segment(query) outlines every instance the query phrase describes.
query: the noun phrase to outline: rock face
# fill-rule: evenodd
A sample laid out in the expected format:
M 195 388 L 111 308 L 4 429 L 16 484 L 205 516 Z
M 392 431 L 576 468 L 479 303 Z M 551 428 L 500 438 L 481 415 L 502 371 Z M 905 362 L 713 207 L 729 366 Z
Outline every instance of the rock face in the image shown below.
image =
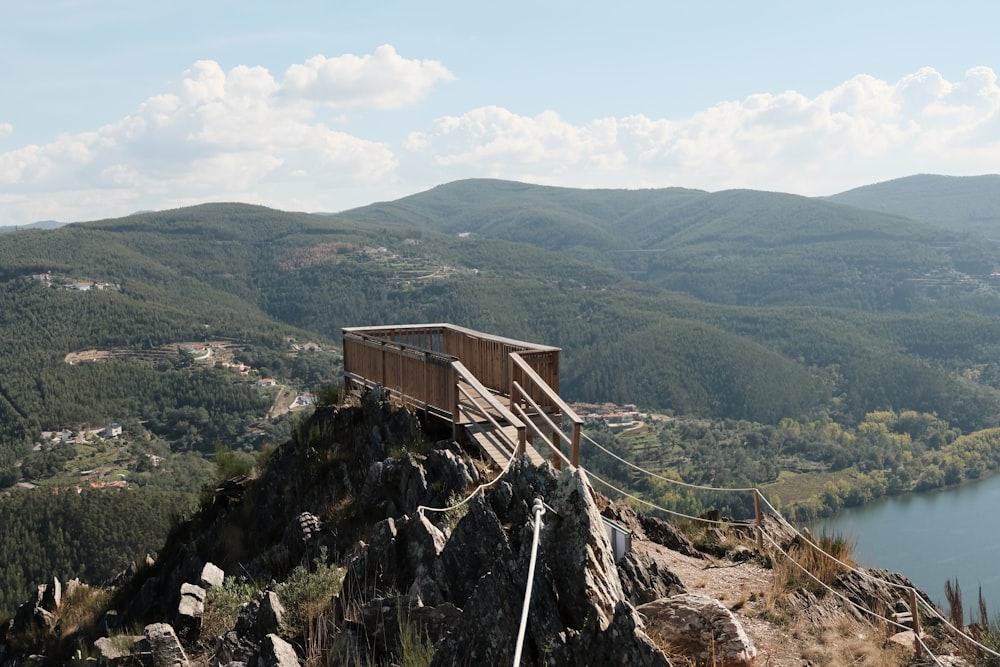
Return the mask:
M 681 594 L 641 605 L 638 609 L 639 614 L 645 618 L 647 630 L 661 642 L 672 647 L 679 654 L 687 657 L 699 665 L 717 665 L 721 667 L 751 667 L 757 654 L 755 647 L 731 612 L 717 600 L 703 596 L 690 594 Z
M 200 664 L 249 666 L 317 664 L 399 664 L 406 644 L 433 647 L 433 666 L 510 664 L 515 650 L 533 542 L 532 503 L 541 498 L 545 503 L 521 664 L 525 666 L 621 664 L 654 667 L 671 664 L 648 633 L 644 614 L 664 638 L 666 619 L 682 618 L 691 642 L 691 656 L 705 656 L 705 645 L 732 665 L 750 664 L 754 650 L 731 618 L 706 602 L 699 607 L 672 573 L 643 553 L 633 552 L 615 563 L 599 509 L 637 536 L 696 555 L 694 547 L 670 525 L 608 503 L 596 496 L 584 472 L 535 466 L 523 457 L 484 492 L 477 493 L 459 510 L 440 512 L 417 510 L 421 506 L 443 508 L 454 495 L 463 497 L 484 480 L 479 463 L 449 439 L 431 443 L 421 438 L 421 424 L 410 412 L 391 408 L 376 392 L 365 396 L 359 409 L 320 409 L 290 442 L 276 450 L 258 478 L 236 478 L 217 486 L 215 497 L 175 531 L 155 562 L 122 585 L 102 627 L 108 635 L 97 644 L 102 664 L 140 663 L 160 667 L 187 666 L 190 655 Z M 21 608 L 0 646 L 0 666 L 9 667 L 11 651 L 23 662 L 32 647 L 16 639 L 56 631 L 62 587 L 53 581 Z M 307 577 L 319 565 L 345 568 L 341 589 L 314 591 L 318 615 L 303 623 L 296 608 L 285 611 L 281 597 L 293 571 Z M 231 603 L 233 590 L 225 586 L 225 571 L 263 589 L 246 595 L 238 611 L 230 607 L 227 627 L 209 624 L 213 588 Z M 128 627 L 146 627 L 145 638 L 136 638 L 116 639 Z
M 21 650 L 27 649 L 31 644 L 31 639 L 38 636 L 49 635 L 55 631 L 58 621 L 57 615 L 62 603 L 62 584 L 56 577 L 50 583 L 39 585 L 34 596 L 19 607 L 9 628 L 6 633 L 6 642 L 16 649 Z
M 507 477 L 481 500 L 472 502 L 468 515 L 460 521 L 442 552 L 436 572 L 440 589 L 464 610 L 454 629 L 437 645 L 432 665 L 509 663 L 513 657 L 525 592 L 532 537 L 529 508 L 535 497 L 545 497 L 552 509 L 543 515 L 538 560 L 521 664 L 597 664 L 622 661 L 637 665 L 669 665 L 665 656 L 642 631 L 639 619 L 626 599 L 589 483 L 582 472 L 566 471 L 556 478 L 549 467 L 533 468 L 525 458 L 515 463 Z
M 176 619 L 174 624 L 179 632 L 185 637 L 196 638 L 200 631 L 205 610 L 206 591 L 198 585 L 184 583 L 181 587 L 180 596 Z
M 185 652 L 172 626 L 164 623 L 150 624 L 145 629 L 145 635 L 151 654 L 153 667 L 188 667 L 189 663 Z

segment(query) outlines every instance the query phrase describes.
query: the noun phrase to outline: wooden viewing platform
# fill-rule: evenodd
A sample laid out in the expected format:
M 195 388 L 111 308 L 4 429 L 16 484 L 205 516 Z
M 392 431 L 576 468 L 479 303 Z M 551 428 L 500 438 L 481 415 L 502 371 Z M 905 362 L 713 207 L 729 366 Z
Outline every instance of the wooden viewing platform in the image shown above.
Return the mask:
M 559 348 L 504 338 L 449 324 L 425 324 L 346 328 L 342 330 L 345 378 L 358 386 L 382 386 L 394 399 L 452 423 L 455 440 L 472 440 L 503 469 L 514 455 L 526 454 L 537 464 L 544 460 L 537 448 L 551 455 L 553 467 L 560 468 L 565 456 L 574 467 L 578 466 L 582 420 L 559 396 Z

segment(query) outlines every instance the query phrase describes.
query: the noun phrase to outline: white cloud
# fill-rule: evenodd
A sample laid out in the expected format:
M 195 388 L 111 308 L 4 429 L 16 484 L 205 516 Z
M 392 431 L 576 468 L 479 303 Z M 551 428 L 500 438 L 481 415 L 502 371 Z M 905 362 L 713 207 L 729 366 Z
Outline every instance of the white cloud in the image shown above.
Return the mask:
M 995 172 L 1000 146 L 1000 89 L 993 69 L 977 66 L 955 82 L 926 67 L 891 83 L 862 74 L 811 97 L 795 91 L 767 92 L 722 102 L 684 118 L 655 118 L 641 113 L 572 123 L 554 109 L 530 116 L 496 105 L 461 110 L 408 133 L 397 146 L 381 136 L 363 136 L 351 126 L 368 109 L 389 109 L 418 101 L 434 85 L 454 78 L 440 63 L 401 58 L 391 47 L 381 47 L 369 56 L 316 57 L 289 68 L 280 82 L 265 68 L 241 66 L 225 71 L 214 61 L 198 61 L 161 92 L 143 101 L 132 114 L 90 132 L 60 135 L 48 143 L 0 151 L 0 224 L 21 224 L 44 218 L 81 220 L 212 200 L 244 201 L 305 210 L 334 210 L 392 198 L 455 179 L 486 176 L 576 187 L 659 187 L 676 185 L 714 190 L 738 186 L 818 195 L 919 172 L 962 174 Z M 0 122 L 0 139 L 16 137 L 10 124 Z M 330 116 L 330 107 L 352 108 L 350 115 Z
M 215 61 L 198 61 L 164 91 L 142 102 L 134 113 L 91 132 L 62 135 L 45 145 L 26 145 L 0 154 L 0 189 L 6 191 L 3 224 L 19 224 L 43 216 L 75 220 L 94 216 L 90 211 L 73 203 L 104 199 L 98 215 L 121 215 L 140 207 L 162 208 L 203 199 L 236 199 L 282 206 L 282 183 L 311 179 L 313 203 L 319 208 L 334 208 L 328 193 L 339 188 L 363 187 L 388 178 L 398 164 L 392 150 L 384 143 L 330 128 L 316 116 L 318 104 L 308 95 L 288 96 L 265 68 L 240 66 L 225 72 Z M 350 84 L 342 97 L 369 108 L 401 105 L 426 91 L 441 76 L 439 70 L 422 62 L 405 60 L 389 47 L 382 47 L 373 55 L 360 59 L 365 96 L 359 83 Z M 319 89 L 336 97 L 336 77 L 325 76 Z M 0 139 L 13 128 L 0 125 Z
M 348 54 L 333 58 L 318 55 L 301 64 L 292 65 L 286 72 L 281 89 L 283 94 L 293 98 L 304 98 L 335 107 L 367 107 L 381 109 L 395 109 L 410 105 L 422 99 L 435 84 L 454 80 L 454 75 L 439 62 L 430 60 L 409 60 L 400 56 L 392 46 L 384 45 L 377 48 L 373 54 L 362 56 Z
M 794 91 L 753 95 L 741 101 L 726 101 L 681 120 L 654 119 L 643 115 L 601 119 L 575 126 L 549 111 L 530 118 L 499 107 L 485 107 L 437 120 L 427 131 L 411 133 L 405 143 L 407 164 L 435 164 L 437 182 L 476 175 L 555 182 L 566 185 L 597 183 L 610 187 L 682 185 L 708 189 L 743 187 L 821 194 L 922 171 L 942 173 L 982 173 L 996 171 L 996 155 L 1000 153 L 1000 88 L 991 68 L 971 68 L 962 81 L 950 82 L 928 67 L 891 84 L 864 74 L 811 98 Z

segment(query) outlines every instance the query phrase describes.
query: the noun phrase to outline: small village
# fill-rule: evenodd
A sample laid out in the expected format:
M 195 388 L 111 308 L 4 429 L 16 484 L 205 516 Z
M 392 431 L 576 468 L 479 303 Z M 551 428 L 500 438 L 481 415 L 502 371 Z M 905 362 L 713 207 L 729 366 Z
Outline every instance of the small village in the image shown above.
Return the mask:
M 119 421 L 109 420 L 105 425 L 66 425 L 58 429 L 42 431 L 33 448 L 34 452 L 50 452 L 62 446 L 71 446 L 78 452 L 60 476 L 63 481 L 51 489 L 56 492 L 63 488 L 80 492 L 84 489 L 111 490 L 128 488 L 127 473 L 136 463 L 132 454 L 125 454 L 129 444 L 139 434 L 127 432 Z M 152 350 L 135 350 L 127 348 L 92 348 L 68 353 L 63 360 L 68 364 L 99 363 L 112 358 L 130 358 L 140 360 L 163 357 L 188 358 L 193 363 L 206 368 L 213 366 L 224 369 L 267 392 L 273 397 L 270 409 L 260 417 L 272 421 L 285 414 L 303 410 L 313 406 L 317 398 L 313 392 L 293 387 L 276 378 L 263 376 L 258 370 L 234 358 L 240 347 L 231 340 L 213 340 L 199 342 L 187 341 L 171 343 Z M 324 352 L 324 347 L 313 341 L 302 341 L 286 336 L 285 341 L 291 354 L 307 354 Z M 163 457 L 153 453 L 145 453 L 146 460 L 138 465 L 146 469 L 158 468 Z M 21 488 L 31 489 L 40 488 L 37 482 L 26 478 L 16 485 Z M 262 435 L 264 431 L 255 427 L 250 435 Z M 71 484 L 66 484 L 67 475 L 78 476 Z
M 652 414 L 640 412 L 635 404 L 618 405 L 613 403 L 603 403 L 599 404 L 578 402 L 569 405 L 584 419 L 587 427 L 602 427 L 606 428 L 614 433 L 618 433 L 642 426 L 648 420 L 654 418 Z
M 78 291 L 84 292 L 92 290 L 103 291 L 121 291 L 121 286 L 117 284 L 86 279 L 75 278 L 67 275 L 54 274 L 50 272 L 28 275 L 27 279 L 44 286 L 59 289 Z

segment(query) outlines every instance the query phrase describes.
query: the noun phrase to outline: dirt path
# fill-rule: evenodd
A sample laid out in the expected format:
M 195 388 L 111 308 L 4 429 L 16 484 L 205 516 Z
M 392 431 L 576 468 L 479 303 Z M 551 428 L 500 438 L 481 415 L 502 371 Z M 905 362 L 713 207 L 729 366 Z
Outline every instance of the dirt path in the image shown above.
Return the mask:
M 296 391 L 286 385 L 281 385 L 277 396 L 275 400 L 267 414 L 267 419 L 274 419 L 290 411 L 291 407 L 297 396 Z
M 738 563 L 708 557 L 704 559 L 692 558 L 657 544 L 643 541 L 633 543 L 633 548 L 662 564 L 678 577 L 689 593 L 715 598 L 732 611 L 759 652 L 755 664 L 771 667 L 800 667 L 804 665 L 827 665 L 833 667 L 857 664 L 890 665 L 905 664 L 907 652 L 887 643 L 870 625 L 859 623 L 844 612 L 840 604 L 828 598 L 813 601 L 810 611 L 790 611 L 774 601 L 789 593 L 774 584 L 775 572 L 750 561 Z

